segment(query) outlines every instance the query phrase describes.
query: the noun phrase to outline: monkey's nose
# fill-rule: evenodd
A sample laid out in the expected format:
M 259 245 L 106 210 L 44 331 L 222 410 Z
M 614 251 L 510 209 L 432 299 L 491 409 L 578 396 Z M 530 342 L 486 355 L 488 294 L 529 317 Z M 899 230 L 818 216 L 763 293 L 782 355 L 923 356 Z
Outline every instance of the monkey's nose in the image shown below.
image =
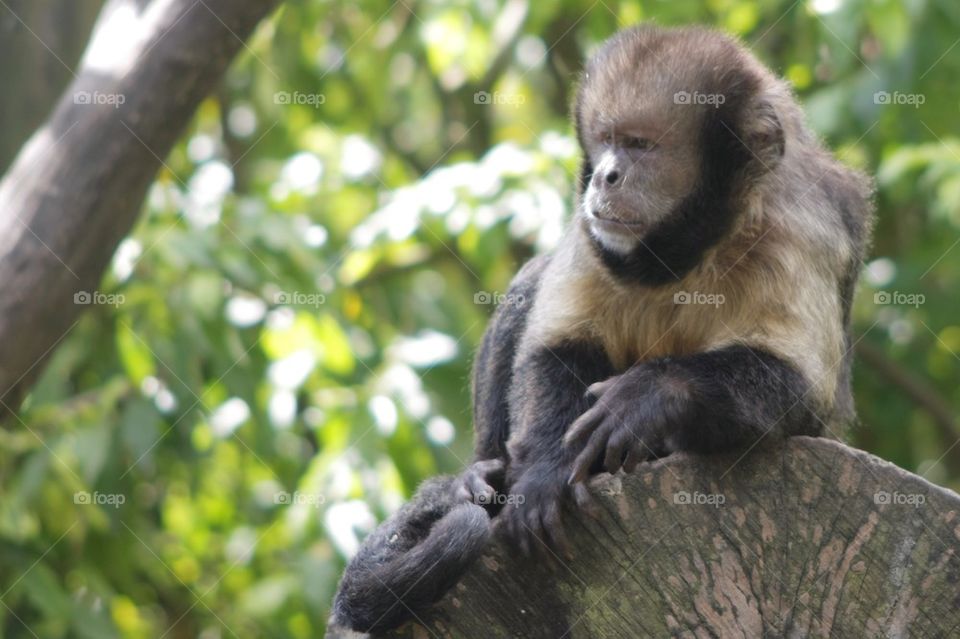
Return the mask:
M 614 169 L 606 173 L 605 178 L 606 183 L 612 186 L 617 184 L 620 178 L 620 175 L 618 171 Z

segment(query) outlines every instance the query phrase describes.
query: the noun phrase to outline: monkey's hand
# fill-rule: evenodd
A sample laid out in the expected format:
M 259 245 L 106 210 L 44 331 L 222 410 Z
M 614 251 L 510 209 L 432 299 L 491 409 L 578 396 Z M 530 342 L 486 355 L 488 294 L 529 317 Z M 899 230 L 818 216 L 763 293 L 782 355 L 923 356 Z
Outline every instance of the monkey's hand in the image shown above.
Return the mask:
M 494 497 L 496 493 L 503 486 L 505 465 L 503 459 L 489 459 L 475 462 L 461 474 L 460 479 L 454 486 L 454 501 L 467 501 L 484 507 L 494 505 Z
M 574 485 L 584 481 L 594 464 L 602 459 L 603 469 L 612 474 L 622 467 L 628 473 L 633 471 L 639 462 L 656 458 L 670 452 L 667 443 L 668 426 L 677 418 L 685 403 L 684 388 L 658 376 L 644 365 L 638 365 L 622 374 L 594 384 L 588 388 L 588 394 L 597 398 L 593 406 L 581 415 L 570 427 L 564 437 L 564 445 L 568 453 L 577 455 L 567 483 Z

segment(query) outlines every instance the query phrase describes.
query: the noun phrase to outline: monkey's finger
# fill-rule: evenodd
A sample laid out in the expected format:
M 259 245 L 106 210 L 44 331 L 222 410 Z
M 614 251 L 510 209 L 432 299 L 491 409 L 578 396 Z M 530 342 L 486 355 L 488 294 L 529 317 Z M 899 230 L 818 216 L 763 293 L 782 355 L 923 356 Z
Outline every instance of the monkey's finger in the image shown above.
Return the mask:
M 636 438 L 633 443 L 632 447 L 636 452 L 641 461 L 647 461 L 655 459 L 661 456 L 660 449 L 663 447 L 657 443 L 658 440 L 656 436 L 649 432 L 645 432 L 644 436 Z
M 633 440 L 633 434 L 626 427 L 620 426 L 611 436 L 607 443 L 606 452 L 604 460 L 604 466 L 607 472 L 611 474 L 615 474 L 622 464 L 624 457 L 624 453 Z
M 599 509 L 592 495 L 584 483 L 577 483 L 572 487 L 573 497 L 578 508 L 593 518 L 596 518 L 599 514 Z
M 601 426 L 594 431 L 586 445 L 573 463 L 573 470 L 567 483 L 571 485 L 583 481 L 587 476 L 594 460 L 598 457 L 601 451 L 605 448 L 609 432 L 604 426 L 608 423 L 605 421 Z
M 509 515 L 507 524 L 510 538 L 519 544 L 521 552 L 525 556 L 530 556 L 530 536 L 523 523 L 523 514 L 516 505 L 508 511 Z
M 587 389 L 586 396 L 595 398 L 599 398 L 601 396 L 615 384 L 618 378 L 619 377 L 615 376 L 605 380 L 591 384 Z
M 566 557 L 568 559 L 572 559 L 571 548 L 564 529 L 559 504 L 554 502 L 546 508 L 542 517 L 543 528 L 547 535 L 550 547 Z
M 493 532 L 501 539 L 505 539 L 514 542 L 517 538 L 514 529 L 514 519 L 511 512 L 513 506 L 509 506 L 505 508 L 492 519 L 493 523 Z
M 541 552 L 546 543 L 545 538 L 546 536 L 541 519 L 541 512 L 539 508 L 529 508 L 524 518 L 523 523 L 527 539 L 527 551 L 528 556 L 532 554 Z
M 628 450 L 623 463 L 623 468 L 626 473 L 632 473 L 638 464 L 643 458 L 642 454 L 638 451 L 639 443 L 637 443 Z
M 516 537 L 519 542 L 521 553 L 526 557 L 530 557 L 532 554 L 531 545 L 530 541 L 531 537 L 530 533 L 521 527 L 517 532 Z
M 467 491 L 470 495 L 470 500 L 478 504 L 487 504 L 492 503 L 495 492 L 493 488 L 489 485 L 484 477 L 474 472 L 469 472 L 465 478 L 465 483 Z
M 601 422 L 606 413 L 606 408 L 600 405 L 596 405 L 586 411 L 571 424 L 566 433 L 563 440 L 564 447 L 570 447 L 576 442 L 583 439 L 594 431 L 595 427 Z

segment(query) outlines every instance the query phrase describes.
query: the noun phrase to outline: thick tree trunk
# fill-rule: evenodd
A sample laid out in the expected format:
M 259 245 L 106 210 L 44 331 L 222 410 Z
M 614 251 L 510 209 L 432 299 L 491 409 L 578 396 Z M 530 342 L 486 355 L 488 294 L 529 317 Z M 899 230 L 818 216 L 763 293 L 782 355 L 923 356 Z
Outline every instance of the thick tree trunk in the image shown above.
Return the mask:
M 785 446 L 756 451 L 739 461 L 737 456 L 670 456 L 628 476 L 600 476 L 592 484 L 603 512 L 596 521 L 578 515 L 570 522 L 574 559 L 524 560 L 509 545 L 496 545 L 430 615 L 390 636 L 397 638 L 497 638 L 744 637 L 960 637 L 960 497 L 863 452 L 830 440 L 795 438 Z
M 154 175 L 202 99 L 210 93 L 257 23 L 280 2 L 273 0 L 111 0 L 103 10 L 78 75 L 65 92 L 49 121 L 27 143 L 0 184 L 0 349 L 0 410 L 14 411 L 53 348 L 71 328 L 84 305 L 75 303 L 75 294 L 94 290 L 119 241 L 130 231 Z

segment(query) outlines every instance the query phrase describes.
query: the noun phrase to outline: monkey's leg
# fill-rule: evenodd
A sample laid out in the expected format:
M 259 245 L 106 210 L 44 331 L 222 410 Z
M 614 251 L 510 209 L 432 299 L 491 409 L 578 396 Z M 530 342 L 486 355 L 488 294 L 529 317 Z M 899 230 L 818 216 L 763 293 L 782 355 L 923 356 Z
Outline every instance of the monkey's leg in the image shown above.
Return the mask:
M 765 351 L 744 346 L 732 347 L 676 358 L 669 357 L 638 364 L 624 373 L 591 387 L 596 403 L 576 420 L 564 437 L 564 450 L 577 455 L 570 478 L 571 483 L 582 482 L 596 459 L 602 455 L 604 468 L 612 474 L 622 467 L 629 473 L 639 461 L 676 451 L 717 452 L 747 448 L 768 436 L 821 435 L 823 422 L 818 416 L 816 399 L 807 395 L 811 384 L 786 361 Z
M 582 485 L 572 489 L 565 484 L 575 457 L 561 445 L 565 429 L 588 408 L 590 401 L 585 392 L 590 384 L 609 377 L 615 371 L 600 346 L 581 342 L 568 342 L 557 346 L 533 348 L 517 362 L 514 377 L 516 383 L 511 392 L 510 410 L 514 430 L 508 442 L 510 461 L 507 476 L 508 503 L 500 517 L 509 534 L 518 541 L 526 553 L 545 544 L 559 548 L 565 547 L 560 519 L 562 502 L 571 496 L 584 507 L 590 498 Z

